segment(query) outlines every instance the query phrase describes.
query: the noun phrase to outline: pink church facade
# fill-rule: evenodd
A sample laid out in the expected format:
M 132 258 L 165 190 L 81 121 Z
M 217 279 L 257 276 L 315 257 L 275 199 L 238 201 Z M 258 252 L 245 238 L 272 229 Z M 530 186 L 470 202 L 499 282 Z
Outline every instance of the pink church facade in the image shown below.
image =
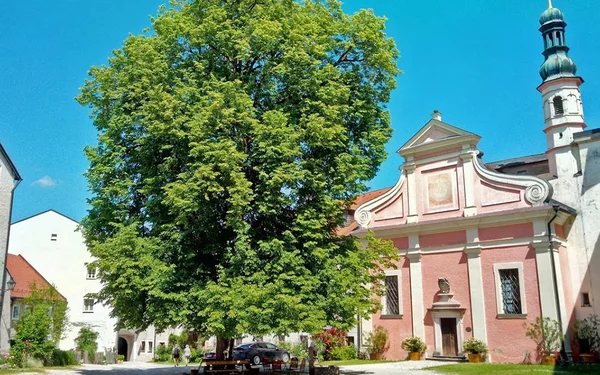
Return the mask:
M 546 138 L 547 148 L 544 153 L 486 164 L 478 147 L 480 136 L 443 122 L 439 112 L 435 110 L 430 121 L 397 151 L 403 159 L 399 181 L 392 187 L 360 196 L 350 211 L 355 221 L 339 232 L 361 238 L 371 231 L 378 237 L 392 240 L 402 258 L 396 268 L 387 270 L 385 281 L 386 293 L 381 299 L 382 311 L 361 319 L 359 326 L 363 339 L 374 326 L 384 326 L 390 334 L 390 348 L 386 355 L 387 359 L 404 359 L 408 354 L 400 348 L 402 340 L 408 337 L 421 337 L 427 345 L 426 357 L 464 357 L 463 342 L 472 337 L 484 341 L 489 347 L 488 361 L 520 363 L 539 360 L 536 345 L 526 334 L 526 326 L 541 317 L 558 321 L 565 341 L 562 353 L 576 360 L 578 354 L 591 349 L 574 335 L 575 322 L 600 313 L 600 210 L 596 207 L 600 197 L 600 129 L 586 130 L 580 87 L 583 83 L 566 44 L 564 14 L 551 6 L 539 17 L 545 60 L 540 69 L 541 85 L 537 88 L 541 95 L 543 112 L 543 127 L 540 120 L 540 136 Z
M 487 342 L 490 348 L 490 359 L 501 362 L 522 362 L 528 355 L 535 362 L 535 344 L 525 336 L 523 326 L 541 316 L 544 303 L 551 309 L 555 308 L 551 300 L 555 298 L 553 289 L 539 286 L 553 283 L 552 262 L 560 275 L 560 263 L 568 256 L 560 235 L 564 233 L 562 226 L 572 215 L 567 208 L 559 208 L 556 212 L 549 200 L 552 189 L 548 182 L 533 176 L 503 174 L 492 170 L 481 161 L 477 147 L 479 136 L 442 122 L 439 114 L 434 112 L 434 117 L 397 152 L 405 159 L 400 180 L 392 189 L 358 207 L 354 215 L 360 227 L 353 235 L 360 236 L 370 229 L 379 237 L 392 240 L 403 258 L 396 269 L 386 271 L 386 284 L 397 282 L 398 297 L 387 294 L 382 301 L 383 310 L 372 317 L 372 325 L 384 326 L 390 334 L 391 349 L 387 354 L 388 359 L 404 359 L 407 354 L 399 346 L 404 337 L 421 336 L 428 346 L 428 356 L 459 356 L 463 354 L 462 342 L 472 336 Z M 439 278 L 449 280 L 451 297 L 440 295 Z M 548 237 L 548 220 L 552 218 L 552 235 Z

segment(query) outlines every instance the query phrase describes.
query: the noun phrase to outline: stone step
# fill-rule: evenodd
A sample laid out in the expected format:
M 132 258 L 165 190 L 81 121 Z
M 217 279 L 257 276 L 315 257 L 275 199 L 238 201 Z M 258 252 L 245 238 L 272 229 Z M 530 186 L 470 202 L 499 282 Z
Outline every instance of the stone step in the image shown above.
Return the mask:
M 432 357 L 427 357 L 426 360 L 436 361 L 453 362 L 466 362 L 468 361 L 466 357 L 462 356 L 442 356 L 436 355 Z

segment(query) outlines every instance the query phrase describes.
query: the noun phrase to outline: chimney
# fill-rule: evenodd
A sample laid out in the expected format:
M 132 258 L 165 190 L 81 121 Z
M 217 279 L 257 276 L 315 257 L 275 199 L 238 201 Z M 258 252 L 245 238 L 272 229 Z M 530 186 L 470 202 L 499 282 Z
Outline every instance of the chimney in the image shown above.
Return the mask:
M 431 115 L 432 118 L 438 121 L 440 121 L 442 120 L 442 116 L 441 112 L 439 112 L 436 108 Z

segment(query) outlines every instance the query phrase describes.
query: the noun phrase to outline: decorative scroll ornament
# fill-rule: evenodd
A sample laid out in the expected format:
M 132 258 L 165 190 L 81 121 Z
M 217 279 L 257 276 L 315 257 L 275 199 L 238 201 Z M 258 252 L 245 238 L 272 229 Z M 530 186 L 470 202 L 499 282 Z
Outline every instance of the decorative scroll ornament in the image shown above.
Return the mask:
M 373 216 L 372 212 L 379 207 L 384 205 L 391 200 L 395 198 L 402 187 L 403 183 L 405 179 L 405 174 L 403 169 L 401 169 L 401 174 L 399 179 L 392 189 L 387 192 L 379 197 L 367 202 L 358 207 L 354 214 L 354 217 L 357 223 L 363 228 L 368 228 Z
M 533 176 L 504 174 L 493 171 L 487 168 L 483 163 L 480 158 L 475 155 L 480 152 L 476 150 L 473 154 L 473 164 L 477 173 L 482 177 L 490 181 L 499 183 L 525 187 L 525 200 L 533 206 L 540 206 L 549 201 L 552 195 L 552 188 L 549 183 L 539 178 Z

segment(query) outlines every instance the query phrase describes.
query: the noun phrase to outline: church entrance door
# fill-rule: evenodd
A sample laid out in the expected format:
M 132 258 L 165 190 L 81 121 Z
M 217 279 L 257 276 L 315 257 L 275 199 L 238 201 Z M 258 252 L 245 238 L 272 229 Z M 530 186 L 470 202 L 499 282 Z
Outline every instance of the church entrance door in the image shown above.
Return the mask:
M 442 337 L 442 351 L 444 356 L 457 356 L 458 351 L 457 332 L 457 325 L 456 318 L 441 318 L 440 322 Z

